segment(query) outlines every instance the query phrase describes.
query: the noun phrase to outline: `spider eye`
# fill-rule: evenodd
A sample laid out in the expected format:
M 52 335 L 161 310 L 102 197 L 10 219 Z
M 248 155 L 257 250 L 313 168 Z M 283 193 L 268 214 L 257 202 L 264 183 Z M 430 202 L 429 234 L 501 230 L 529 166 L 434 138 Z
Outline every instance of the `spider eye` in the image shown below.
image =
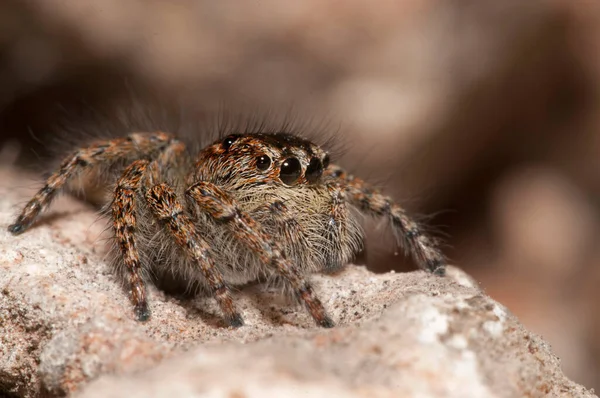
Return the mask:
M 283 161 L 281 165 L 280 172 L 279 176 L 280 176 L 281 181 L 287 185 L 291 185 L 300 177 L 302 170 L 300 162 L 297 158 L 292 157 Z
M 325 169 L 329 166 L 330 162 L 330 158 L 329 154 L 326 154 L 322 162 L 324 170 Z
M 226 151 L 230 148 L 233 143 L 239 138 L 239 135 L 228 135 L 222 142 L 222 148 Z
M 323 171 L 323 166 L 321 162 L 318 158 L 314 157 L 313 157 L 310 162 L 306 170 L 306 171 L 305 175 L 307 180 L 312 183 L 318 180 L 321 175 L 322 175 Z
M 268 169 L 271 164 L 271 158 L 265 155 L 263 155 L 256 158 L 256 166 L 259 170 L 263 171 Z

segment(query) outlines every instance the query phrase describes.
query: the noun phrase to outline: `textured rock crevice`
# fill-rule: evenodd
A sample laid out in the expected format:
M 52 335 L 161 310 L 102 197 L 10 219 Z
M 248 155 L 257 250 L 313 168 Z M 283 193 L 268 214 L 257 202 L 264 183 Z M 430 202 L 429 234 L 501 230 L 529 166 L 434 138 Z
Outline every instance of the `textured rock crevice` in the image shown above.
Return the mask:
M 69 198 L 60 198 L 45 221 L 19 237 L 9 236 L 5 227 L 32 190 L 23 186 L 23 176 L 9 169 L 0 169 L 0 334 L 0 387 L 6 395 L 25 396 L 75 394 L 82 397 L 214 396 L 219 397 L 380 397 L 413 396 L 449 397 L 594 396 L 591 392 L 567 379 L 547 343 L 525 329 L 503 306 L 488 298 L 466 274 L 452 267 L 447 278 L 438 278 L 421 271 L 375 275 L 361 267 L 351 266 L 337 276 L 314 275 L 314 286 L 339 326 L 330 330 L 316 328 L 307 313 L 282 298 L 277 292 L 253 285 L 234 294 L 247 323 L 240 329 L 224 328 L 216 305 L 211 299 L 201 298 L 183 301 L 150 288 L 153 318 L 143 325 L 134 320 L 129 300 L 103 259 L 105 243 L 99 238 L 104 227 L 93 210 Z

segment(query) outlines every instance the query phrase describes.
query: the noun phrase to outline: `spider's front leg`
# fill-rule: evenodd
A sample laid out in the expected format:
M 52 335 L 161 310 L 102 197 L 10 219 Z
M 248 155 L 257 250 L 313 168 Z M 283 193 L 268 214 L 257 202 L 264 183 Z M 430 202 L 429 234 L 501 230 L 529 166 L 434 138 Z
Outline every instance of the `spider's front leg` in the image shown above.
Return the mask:
M 404 247 L 412 254 L 419 267 L 440 276 L 445 276 L 446 260 L 438 246 L 436 240 L 424 233 L 419 224 L 410 217 L 403 208 L 394 202 L 392 198 L 371 187 L 364 181 L 346 173 L 340 166 L 331 165 L 325 172 L 325 177 L 335 182 L 344 188 L 351 203 L 365 213 L 376 216 L 385 216 L 389 218 L 394 232 L 398 240 L 404 243 Z
M 215 185 L 207 182 L 199 182 L 192 186 L 187 192 L 192 201 L 197 205 L 200 210 L 205 212 L 215 219 L 229 224 L 233 234 L 257 255 L 267 267 L 272 268 L 287 281 L 300 301 L 303 302 L 310 314 L 318 325 L 329 328 L 335 325 L 327 314 L 321 302 L 313 290 L 311 285 L 304 277 L 298 266 L 287 259 L 281 247 L 275 240 L 268 236 L 258 222 L 242 211 L 234 200 L 225 192 Z
M 298 220 L 298 214 L 287 206 L 282 200 L 277 200 L 269 204 L 266 204 L 255 213 L 257 219 L 265 220 L 262 225 L 265 229 L 273 231 L 274 235 L 288 244 L 288 256 L 296 261 L 305 265 L 310 264 L 310 253 L 305 249 L 309 245 L 306 231 L 302 226 Z
M 208 244 L 198 234 L 192 221 L 184 212 L 184 207 L 178 199 L 174 190 L 165 183 L 162 183 L 154 186 L 146 192 L 146 200 L 155 217 L 164 225 L 179 247 L 183 249 L 187 255 L 199 265 L 204 277 L 220 307 L 228 324 L 235 327 L 243 326 L 242 316 L 236 310 L 229 288 L 225 283 L 219 270 L 215 265 L 210 253 Z
M 26 231 L 72 178 L 80 173 L 98 165 L 112 165 L 119 161 L 133 157 L 146 158 L 160 151 L 171 143 L 175 141 L 170 135 L 160 132 L 154 133 L 134 133 L 124 138 L 117 138 L 112 140 L 96 142 L 87 147 L 76 151 L 70 156 L 64 159 L 60 167 L 46 180 L 45 184 L 25 206 L 13 224 L 8 227 L 8 231 L 16 235 Z

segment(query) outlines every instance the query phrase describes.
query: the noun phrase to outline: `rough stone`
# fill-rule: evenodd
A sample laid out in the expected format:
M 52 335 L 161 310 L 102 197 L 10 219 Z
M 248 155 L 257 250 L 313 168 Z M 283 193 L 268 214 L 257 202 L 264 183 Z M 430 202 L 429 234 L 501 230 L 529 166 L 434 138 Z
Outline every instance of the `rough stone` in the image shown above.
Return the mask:
M 351 266 L 337 276 L 313 276 L 315 287 L 339 326 L 331 330 L 318 329 L 306 313 L 274 292 L 257 285 L 245 288 L 235 294 L 247 324 L 238 330 L 225 327 L 212 300 L 205 298 L 177 299 L 150 287 L 153 318 L 144 324 L 136 322 L 127 296 L 103 259 L 105 249 L 102 235 L 105 225 L 91 208 L 70 198 L 60 198 L 41 222 L 25 234 L 14 238 L 5 229 L 35 186 L 34 179 L 6 168 L 0 168 L 0 360 L 0 391 L 10 396 L 26 396 L 75 394 L 82 397 L 206 396 L 211 397 L 518 397 L 527 396 L 594 397 L 593 393 L 567 379 L 560 369 L 560 362 L 543 339 L 527 331 L 508 310 L 485 295 L 470 277 L 452 266 L 448 278 L 437 278 L 424 272 L 372 274 L 363 267 Z

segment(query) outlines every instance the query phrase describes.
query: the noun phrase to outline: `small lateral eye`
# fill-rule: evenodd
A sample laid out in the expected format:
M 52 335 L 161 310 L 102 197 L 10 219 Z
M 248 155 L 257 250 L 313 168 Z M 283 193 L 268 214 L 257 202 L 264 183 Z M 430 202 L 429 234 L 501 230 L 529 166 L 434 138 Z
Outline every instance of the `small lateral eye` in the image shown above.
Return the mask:
M 330 158 L 329 154 L 326 154 L 322 161 L 323 167 L 325 169 L 329 166 L 330 162 Z
M 283 183 L 287 185 L 291 185 L 300 177 L 302 170 L 300 162 L 296 157 L 292 157 L 283 161 L 281 165 L 280 172 L 280 178 Z
M 262 155 L 256 158 L 256 166 L 259 170 L 263 171 L 268 169 L 269 168 L 271 164 L 271 160 L 269 156 L 265 155 Z
M 226 152 L 231 146 L 239 137 L 238 135 L 228 135 L 222 142 L 222 147 Z

